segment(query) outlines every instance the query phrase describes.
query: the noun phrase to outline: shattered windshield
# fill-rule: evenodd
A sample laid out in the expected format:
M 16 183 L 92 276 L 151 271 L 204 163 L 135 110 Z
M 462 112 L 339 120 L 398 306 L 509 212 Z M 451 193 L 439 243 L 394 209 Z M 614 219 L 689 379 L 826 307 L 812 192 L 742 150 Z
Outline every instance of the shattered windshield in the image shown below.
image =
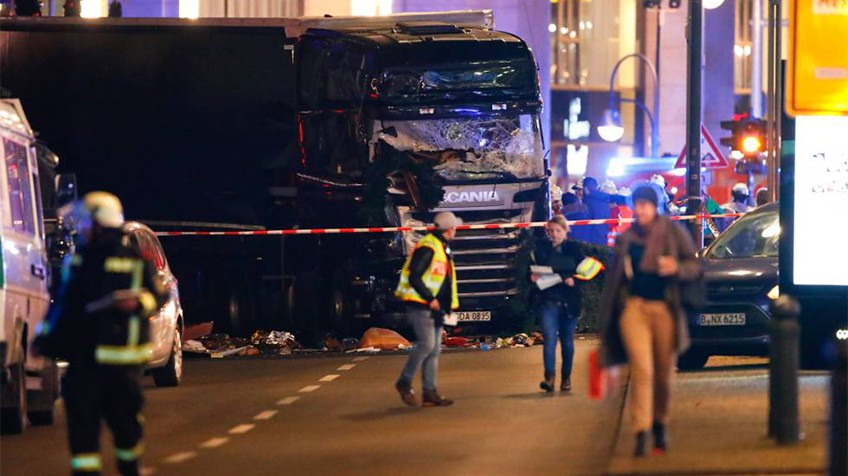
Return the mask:
M 522 114 L 476 118 L 458 118 L 393 121 L 377 121 L 374 140 L 382 140 L 398 150 L 433 156 L 441 163 L 433 168 L 439 176 L 448 181 L 460 181 L 505 178 L 537 178 L 543 176 L 543 149 L 538 118 L 535 114 Z

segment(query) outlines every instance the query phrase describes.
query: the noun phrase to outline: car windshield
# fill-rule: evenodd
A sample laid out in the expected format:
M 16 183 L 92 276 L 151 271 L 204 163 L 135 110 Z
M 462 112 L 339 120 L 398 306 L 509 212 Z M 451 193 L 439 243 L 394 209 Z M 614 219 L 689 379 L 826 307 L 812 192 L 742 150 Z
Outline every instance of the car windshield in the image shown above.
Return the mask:
M 779 215 L 776 211 L 769 213 L 760 213 L 744 216 L 722 233 L 708 250 L 706 258 L 717 259 L 777 257 L 780 232 Z
M 544 173 L 542 142 L 537 114 L 521 114 L 476 118 L 454 118 L 425 120 L 377 121 L 375 139 L 381 139 L 398 150 L 427 155 L 440 162 L 434 168 L 439 176 L 448 181 L 481 180 L 506 177 L 521 179 L 542 177 Z

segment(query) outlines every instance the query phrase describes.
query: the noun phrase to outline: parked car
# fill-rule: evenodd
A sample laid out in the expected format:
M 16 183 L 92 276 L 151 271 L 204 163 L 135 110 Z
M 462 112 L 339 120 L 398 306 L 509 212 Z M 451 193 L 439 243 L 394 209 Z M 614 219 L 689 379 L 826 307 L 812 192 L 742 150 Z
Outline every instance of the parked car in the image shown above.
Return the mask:
M 181 382 L 183 368 L 182 339 L 184 328 L 183 311 L 179 299 L 178 282 L 171 270 L 160 242 L 152 230 L 143 224 L 136 222 L 128 222 L 123 226 L 128 244 L 140 252 L 145 258 L 153 261 L 158 277 L 170 291 L 170 296 L 167 302 L 151 320 L 151 331 L 152 357 L 147 369 L 152 375 L 156 385 L 162 387 L 176 386 Z
M 771 203 L 756 209 L 740 218 L 730 226 L 709 246 L 700 253 L 704 266 L 704 277 L 707 289 L 707 306 L 699 313 L 691 315 L 688 323 L 692 344 L 690 350 L 679 358 L 678 367 L 682 370 L 697 369 L 703 367 L 711 355 L 739 355 L 767 356 L 769 345 L 768 324 L 771 319 L 769 308 L 770 301 L 778 296 L 778 246 L 780 234 L 779 211 L 778 203 Z

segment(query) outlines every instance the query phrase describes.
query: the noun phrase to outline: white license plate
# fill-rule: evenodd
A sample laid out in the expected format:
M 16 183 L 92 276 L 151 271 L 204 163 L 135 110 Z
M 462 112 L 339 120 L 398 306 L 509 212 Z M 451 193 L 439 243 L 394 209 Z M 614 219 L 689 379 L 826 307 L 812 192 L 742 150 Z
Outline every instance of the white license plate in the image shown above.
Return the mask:
M 727 326 L 746 325 L 746 317 L 745 313 L 718 313 L 716 314 L 701 314 L 699 320 L 699 326 Z
M 492 317 L 490 311 L 468 311 L 466 312 L 456 312 L 458 317 L 458 321 L 462 322 L 477 321 L 491 321 Z

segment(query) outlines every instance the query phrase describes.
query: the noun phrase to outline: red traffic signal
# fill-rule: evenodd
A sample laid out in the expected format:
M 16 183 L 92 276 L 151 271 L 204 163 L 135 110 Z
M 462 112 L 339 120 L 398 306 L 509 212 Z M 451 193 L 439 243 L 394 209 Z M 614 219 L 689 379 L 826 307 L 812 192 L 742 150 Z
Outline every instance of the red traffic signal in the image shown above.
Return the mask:
M 745 159 L 758 159 L 765 150 L 766 122 L 761 119 L 751 119 L 747 118 L 738 120 L 724 121 L 721 122 L 721 128 L 731 132 L 731 136 L 720 139 L 721 144 L 729 147 L 734 151 L 740 152 Z

